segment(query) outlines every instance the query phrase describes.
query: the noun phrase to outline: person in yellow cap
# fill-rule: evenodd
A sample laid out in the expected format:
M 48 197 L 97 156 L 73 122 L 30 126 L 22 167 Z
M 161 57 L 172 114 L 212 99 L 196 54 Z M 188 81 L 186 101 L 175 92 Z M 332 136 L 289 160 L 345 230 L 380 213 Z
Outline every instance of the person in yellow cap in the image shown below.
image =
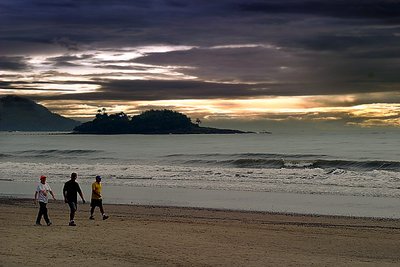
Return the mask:
M 40 178 L 40 182 L 37 187 L 35 192 L 34 199 L 36 206 L 38 201 L 39 203 L 39 210 L 36 221 L 36 225 L 41 225 L 41 219 L 43 215 L 45 221 L 46 221 L 47 226 L 49 226 L 53 223 L 49 220 L 47 207 L 48 199 L 48 194 L 49 192 L 55 201 L 55 197 L 48 183 L 46 183 L 46 176 L 42 175 Z
M 103 220 L 105 220 L 109 218 L 110 217 L 105 214 L 104 209 L 102 203 L 102 197 L 101 190 L 102 192 L 101 176 L 96 176 L 96 180 L 92 185 L 91 205 L 90 215 L 89 219 L 92 220 L 94 220 L 93 214 L 96 207 L 99 207 L 102 215 Z

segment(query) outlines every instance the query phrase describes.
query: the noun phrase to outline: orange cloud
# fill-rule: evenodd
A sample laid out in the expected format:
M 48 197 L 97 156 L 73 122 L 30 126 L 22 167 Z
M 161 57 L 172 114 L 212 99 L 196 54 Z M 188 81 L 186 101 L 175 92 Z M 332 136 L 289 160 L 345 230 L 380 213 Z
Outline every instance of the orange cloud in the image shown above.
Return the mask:
M 85 102 L 73 100 L 41 101 L 40 103 L 52 110 L 65 116 L 79 118 L 92 118 L 99 108 L 105 107 L 109 113 L 114 113 L 122 111 L 130 115 L 135 115 L 145 110 L 152 109 L 172 109 L 184 113 L 193 118 L 202 118 L 206 121 L 221 119 L 259 120 L 259 119 L 279 121 L 291 120 L 318 121 L 338 121 L 342 120 L 349 125 L 358 125 L 363 127 L 376 126 L 400 126 L 400 104 L 391 104 L 387 103 L 358 105 L 346 107 L 332 107 L 315 104 L 316 97 L 272 97 L 274 98 L 251 99 L 187 100 L 134 101 L 127 102 L 125 101 L 85 101 Z M 324 96 L 333 98 L 336 96 Z

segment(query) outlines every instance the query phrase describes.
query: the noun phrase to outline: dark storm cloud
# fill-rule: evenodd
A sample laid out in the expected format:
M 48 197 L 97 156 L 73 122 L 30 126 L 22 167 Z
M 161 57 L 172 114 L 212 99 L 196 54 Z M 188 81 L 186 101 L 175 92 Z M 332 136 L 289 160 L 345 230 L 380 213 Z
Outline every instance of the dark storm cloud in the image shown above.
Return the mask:
M 383 57 L 398 57 L 400 49 L 398 45 L 400 37 L 396 35 L 396 31 L 400 31 L 400 28 L 392 28 L 389 30 L 384 30 L 376 31 L 369 29 L 369 30 L 360 28 L 355 33 L 351 33 L 351 31 L 339 33 L 337 32 L 333 34 L 329 32 L 327 33 L 322 33 L 312 36 L 308 36 L 298 37 L 295 44 L 286 44 L 287 47 L 301 47 L 307 51 L 318 52 L 329 52 L 337 54 L 341 54 L 351 58 L 356 57 L 370 58 Z
M 120 48 L 159 44 L 196 46 L 191 50 L 162 53 L 147 53 L 142 57 L 129 62 L 150 64 L 156 66 L 181 66 L 180 73 L 196 77 L 196 81 L 135 81 L 98 79 L 108 72 L 84 75 L 102 88 L 97 92 L 56 97 L 78 99 L 123 99 L 138 100 L 272 96 L 345 94 L 399 91 L 400 79 L 397 71 L 400 67 L 400 50 L 398 44 L 400 40 L 400 2 L 387 0 L 365 0 L 339 1 L 317 0 L 312 1 L 282 0 L 257 1 L 237 0 L 204 1 L 200 0 L 145 0 L 129 1 L 83 0 L 79 1 L 65 0 L 5 0 L 0 2 L 0 70 L 22 71 L 30 67 L 24 58 L 37 54 L 49 54 L 44 64 L 56 67 L 81 67 L 83 60 L 91 60 L 92 68 L 118 69 L 122 72 L 112 74 L 121 77 L 125 75 L 122 71 L 131 69 L 144 72 L 152 67 L 125 66 L 117 65 L 128 61 L 110 61 L 97 59 L 86 53 L 97 50 L 124 53 Z M 23 89 L 23 85 L 9 84 L 7 88 Z M 223 46 L 254 44 L 250 46 L 228 48 Z M 77 84 L 87 84 L 86 80 L 73 82 Z M 43 73 L 43 77 L 50 77 Z
M 29 43 L 53 44 L 55 46 L 60 46 L 68 50 L 77 50 L 82 45 L 97 41 L 108 40 L 125 39 L 120 35 L 131 30 L 136 30 L 140 27 L 145 27 L 148 23 L 143 8 L 147 6 L 144 1 L 111 1 L 72 1 L 51 1 L 3 1 L 3 7 L 0 11 L 0 38 L 1 42 L 14 43 L 19 47 L 25 45 L 26 53 L 31 51 Z M 12 47 L 8 47 L 9 52 L 13 53 Z M 141 5 L 135 2 L 143 2 Z M 19 48 L 16 52 L 22 51 Z
M 179 80 L 173 81 L 151 80 L 153 81 L 131 80 L 97 80 L 96 83 L 101 85 L 101 89 L 98 91 L 93 93 L 79 94 L 68 94 L 68 95 L 45 97 L 45 99 L 94 100 L 148 100 L 171 99 L 181 99 L 194 98 L 198 99 L 209 98 L 232 97 L 236 97 L 239 90 L 239 95 L 255 96 L 259 93 L 248 88 L 253 88 L 253 85 L 233 84 L 225 84 L 209 83 L 198 81 L 181 81 Z
M 261 85 L 270 88 L 263 93 L 274 95 L 295 95 L 338 94 L 368 92 L 397 91 L 400 78 L 397 71 L 400 67 L 400 63 L 397 58 L 375 57 L 366 59 L 362 56 L 354 57 L 329 53 L 321 53 L 317 56 L 311 52 L 294 52 L 289 50 L 266 47 L 251 47 L 253 48 L 221 49 L 193 49 L 185 51 L 177 51 L 166 53 L 156 53 L 137 59 L 137 62 L 149 64 L 192 66 L 196 68 L 181 71 L 189 75 L 199 76 L 203 78 L 222 82 L 227 81 L 231 82 L 236 80 L 247 82 L 254 82 L 261 83 L 272 82 L 272 85 Z
M 400 2 L 389 0 L 337 0 L 333 1 L 329 0 L 317 0 L 307 1 L 289 0 L 287 1 L 271 0 L 269 1 L 255 1 L 253 2 L 240 4 L 239 6 L 242 11 L 255 12 L 260 12 L 270 14 L 283 14 L 304 14 L 320 16 L 328 16 L 341 18 L 362 19 L 368 18 L 389 20 L 394 19 L 398 21 L 400 14 Z
M 263 82 L 276 79 L 275 75 L 279 75 L 280 70 L 279 66 L 286 66 L 289 64 L 296 64 L 292 58 L 285 57 L 285 53 L 274 49 L 267 49 L 260 47 L 250 47 L 252 48 L 224 49 L 193 49 L 185 51 L 177 51 L 166 53 L 153 53 L 141 58 L 136 59 L 135 62 L 149 64 L 190 66 L 195 68 L 182 71 L 189 75 L 198 76 L 205 79 L 224 81 L 234 81 L 234 80 Z
M 61 37 L 63 38 L 56 38 L 52 41 L 56 44 L 62 46 L 60 47 L 64 47 L 69 51 L 78 51 L 79 49 L 79 44 L 76 42 L 72 41 L 68 38 Z
M 185 81 L 177 80 L 173 81 L 167 80 L 99 80 L 89 82 L 83 81 L 59 82 L 62 84 L 74 84 L 77 86 L 85 84 L 97 84 L 102 87 L 95 92 L 85 93 L 70 93 L 66 95 L 43 95 L 35 97 L 36 100 L 102 100 L 136 101 L 155 100 L 196 99 L 236 99 L 253 97 L 276 96 L 285 96 L 320 95 L 320 89 L 310 86 L 301 92 L 297 89 L 297 85 L 289 84 L 237 84 L 219 83 L 196 81 Z M 386 96 L 355 99 L 347 103 L 347 105 L 353 104 L 370 103 L 374 103 L 377 99 L 381 99 L 389 100 L 389 103 L 400 100 L 400 97 L 393 94 L 392 101 Z M 327 95 L 335 94 L 340 95 L 348 92 L 349 88 L 339 88 L 333 87 L 324 89 Z M 367 91 L 360 85 L 358 90 L 351 89 L 357 93 L 364 93 Z M 15 89 L 23 90 L 23 83 L 13 85 Z M 392 92 L 393 90 L 382 88 L 381 92 Z M 330 104 L 334 102 L 327 101 L 326 103 Z M 375 89 L 369 89 L 373 93 Z
M 9 57 L 5 56 L 0 56 L 0 70 L 21 71 L 29 68 L 25 57 L 17 56 L 13 56 Z
M 23 81 L 22 81 L 0 80 L 0 92 L 3 90 L 13 90 L 17 92 L 21 90 L 22 91 L 44 91 L 65 92 L 75 92 L 75 90 L 71 89 L 57 89 L 57 85 L 56 85 L 52 82 L 39 81 L 32 83 L 33 82 Z M 57 84 L 66 85 L 92 84 L 90 82 L 68 81 L 57 81 Z M 41 85 L 48 85 L 49 87 L 53 86 L 55 88 L 42 88 Z
M 171 43 L 188 43 L 199 42 L 208 43 L 223 42 L 227 40 L 234 41 L 248 41 L 267 37 L 265 32 L 256 33 L 250 29 L 261 21 L 277 25 L 304 19 L 292 17 L 292 14 L 313 14 L 323 16 L 327 16 L 331 14 L 362 14 L 354 17 L 360 17 L 364 14 L 369 14 L 366 10 L 375 11 L 377 19 L 385 14 L 384 10 L 388 10 L 392 13 L 397 14 L 399 9 L 398 5 L 385 1 L 379 1 L 378 9 L 374 1 L 364 2 L 358 1 L 335 4 L 335 1 L 265 1 L 252 3 L 247 1 L 182 1 L 73 1 L 13 1 L 9 0 L 4 3 L 0 19 L 2 23 L 2 41 L 30 41 L 51 42 L 65 46 L 69 49 L 77 49 L 82 44 L 95 42 L 112 43 L 116 44 L 160 42 Z M 265 17 L 265 13 L 272 16 Z M 375 17 L 371 15 L 364 18 Z

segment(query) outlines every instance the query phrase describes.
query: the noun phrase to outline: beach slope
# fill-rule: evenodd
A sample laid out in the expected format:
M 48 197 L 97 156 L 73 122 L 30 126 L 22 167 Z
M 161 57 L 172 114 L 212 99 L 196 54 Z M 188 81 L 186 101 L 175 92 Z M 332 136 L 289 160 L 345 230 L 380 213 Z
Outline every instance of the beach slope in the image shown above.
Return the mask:
M 79 266 L 201 266 L 209 265 L 239 266 L 296 266 L 300 265 L 335 266 L 400 266 L 400 221 L 376 219 L 321 216 L 307 216 L 186 208 L 116 205 L 104 205 L 111 218 L 103 222 L 97 210 L 95 221 L 89 221 L 89 205 L 79 205 L 75 227 L 68 227 L 68 207 L 62 202 L 51 202 L 48 206 L 53 226 L 34 226 L 37 209 L 31 200 L 4 199 L 0 200 L 0 266 L 69 266 L 73 264 Z

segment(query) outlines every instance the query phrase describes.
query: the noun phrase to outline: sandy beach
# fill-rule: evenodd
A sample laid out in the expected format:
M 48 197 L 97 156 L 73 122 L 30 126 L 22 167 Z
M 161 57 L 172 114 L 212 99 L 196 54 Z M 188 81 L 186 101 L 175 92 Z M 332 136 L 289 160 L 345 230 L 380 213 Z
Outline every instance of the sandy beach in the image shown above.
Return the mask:
M 77 227 L 68 227 L 68 207 L 62 202 L 51 202 L 48 206 L 53 226 L 34 226 L 37 209 L 32 200 L 10 199 L 2 198 L 0 202 L 0 266 L 69 266 L 73 264 L 80 266 L 230 266 L 311 266 L 398 266 L 400 262 L 400 220 L 392 220 L 322 216 L 310 216 L 188 208 L 118 205 L 104 205 L 111 218 L 103 222 L 97 210 L 95 222 L 88 220 L 89 204 L 80 204 L 76 219 Z

